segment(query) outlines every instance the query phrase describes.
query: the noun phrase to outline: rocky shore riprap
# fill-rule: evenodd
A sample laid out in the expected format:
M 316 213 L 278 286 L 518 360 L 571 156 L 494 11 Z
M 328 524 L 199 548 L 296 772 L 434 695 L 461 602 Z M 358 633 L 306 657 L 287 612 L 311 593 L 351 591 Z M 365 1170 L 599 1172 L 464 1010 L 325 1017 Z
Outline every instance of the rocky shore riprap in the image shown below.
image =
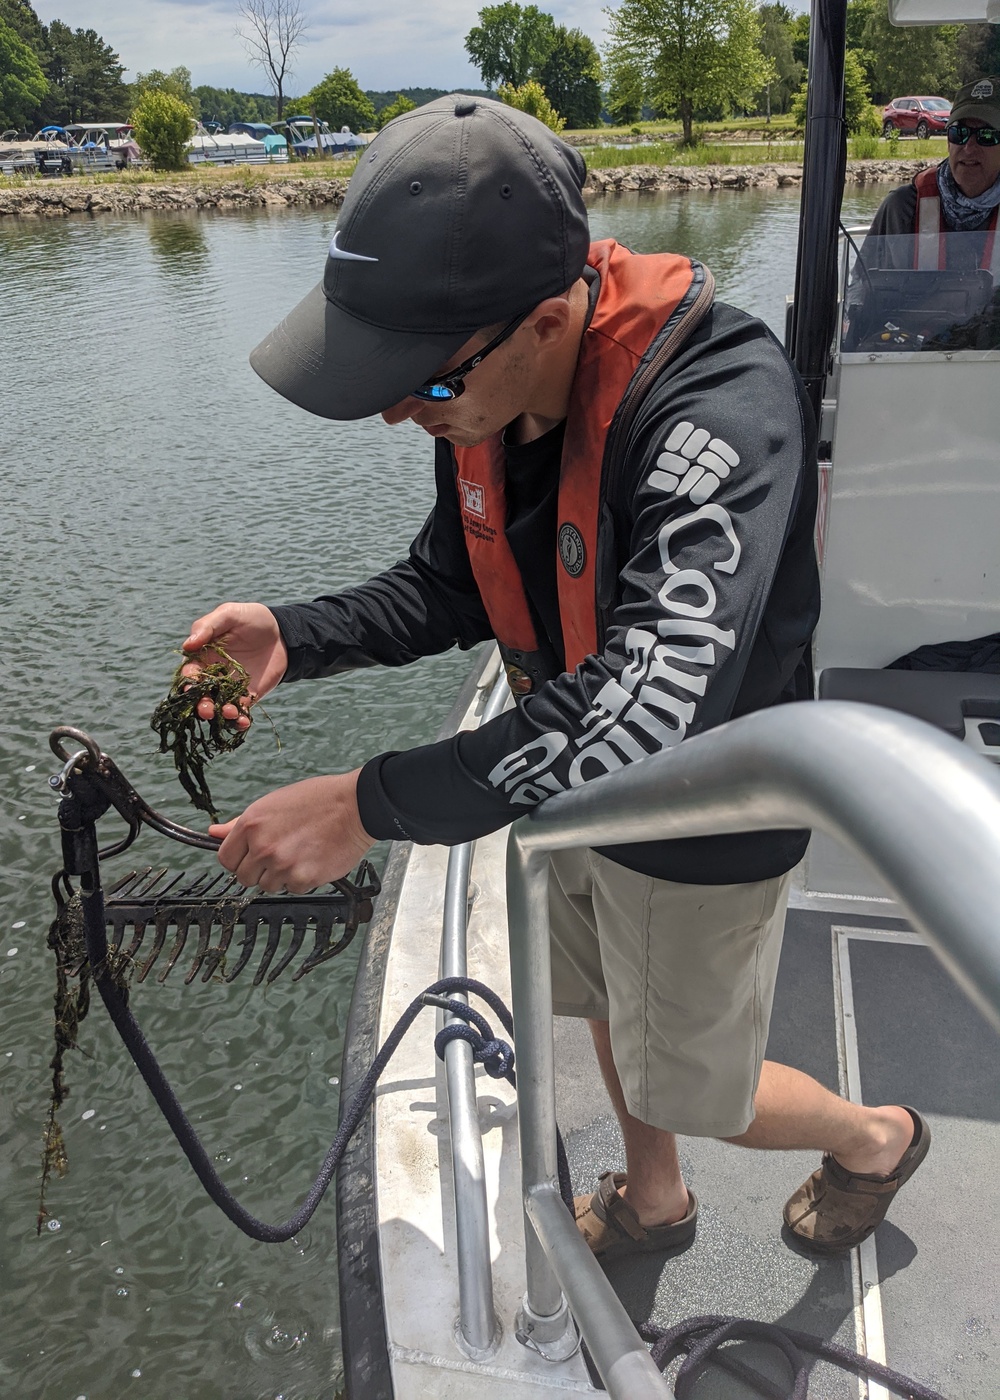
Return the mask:
M 237 177 L 203 183 L 171 182 L 167 176 L 162 184 L 123 181 L 102 183 L 71 179 L 0 185 L 0 215 L 49 218 L 80 214 L 247 210 L 255 208 L 281 208 L 298 205 L 340 205 L 347 186 L 346 177 L 282 177 L 262 179 Z M 802 179 L 802 165 L 747 165 L 731 166 L 638 165 L 589 171 L 584 192 L 595 197 L 633 191 L 680 193 L 692 189 L 736 190 L 798 185 Z M 904 161 L 886 159 L 847 162 L 847 184 L 906 183 L 921 169 L 937 163 L 929 160 Z

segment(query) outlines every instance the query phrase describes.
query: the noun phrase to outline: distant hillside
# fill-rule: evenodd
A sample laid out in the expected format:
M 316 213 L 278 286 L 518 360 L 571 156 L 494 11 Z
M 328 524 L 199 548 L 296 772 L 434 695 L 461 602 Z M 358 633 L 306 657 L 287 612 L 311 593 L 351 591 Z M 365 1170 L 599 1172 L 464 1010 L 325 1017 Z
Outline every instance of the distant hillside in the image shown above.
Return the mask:
M 385 91 L 366 90 L 365 95 L 370 99 L 377 113 L 393 103 L 400 93 L 418 106 L 444 96 L 453 89 L 419 88 L 404 88 Z M 472 88 L 464 88 L 460 90 L 474 96 L 492 97 L 496 95 L 486 91 Z

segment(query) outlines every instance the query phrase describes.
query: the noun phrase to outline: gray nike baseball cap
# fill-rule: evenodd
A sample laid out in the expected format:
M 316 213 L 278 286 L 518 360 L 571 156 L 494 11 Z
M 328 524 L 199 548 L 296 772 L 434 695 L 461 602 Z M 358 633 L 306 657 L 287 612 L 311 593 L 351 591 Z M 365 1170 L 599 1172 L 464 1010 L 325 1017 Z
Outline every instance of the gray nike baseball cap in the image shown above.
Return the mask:
M 342 420 L 362 418 L 391 407 L 428 379 L 479 329 L 510 319 L 574 284 L 584 268 L 590 237 L 582 190 L 587 168 L 582 156 L 536 119 L 496 101 L 454 93 L 395 118 L 369 143 L 350 182 L 327 257 L 323 279 L 250 354 L 251 367 L 280 394 L 318 416 Z

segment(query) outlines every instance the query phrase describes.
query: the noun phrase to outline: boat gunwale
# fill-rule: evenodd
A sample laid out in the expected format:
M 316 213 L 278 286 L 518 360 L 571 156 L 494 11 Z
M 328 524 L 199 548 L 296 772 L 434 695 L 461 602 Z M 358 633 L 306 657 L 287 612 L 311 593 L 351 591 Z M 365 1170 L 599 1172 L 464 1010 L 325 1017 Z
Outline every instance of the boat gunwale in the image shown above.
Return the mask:
M 336 1176 L 338 1278 L 345 1395 L 365 1400 L 393 1400 L 394 1392 L 386 1331 L 375 1191 L 375 1117 L 373 1100 L 348 1145 Z M 382 889 L 364 937 L 345 1030 L 341 1075 L 341 1116 L 379 1050 L 375 1041 L 379 1025 L 388 955 L 394 931 L 399 899 L 414 843 L 392 842 L 382 877 Z M 455 733 L 474 703 L 493 658 L 489 649 L 478 655 L 436 737 L 439 741 Z

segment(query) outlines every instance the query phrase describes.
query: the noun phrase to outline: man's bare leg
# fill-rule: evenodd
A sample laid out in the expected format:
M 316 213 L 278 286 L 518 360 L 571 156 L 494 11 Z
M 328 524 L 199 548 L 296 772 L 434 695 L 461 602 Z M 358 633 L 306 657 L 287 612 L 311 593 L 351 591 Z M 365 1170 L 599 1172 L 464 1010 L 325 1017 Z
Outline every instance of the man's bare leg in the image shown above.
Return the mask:
M 809 1076 L 786 1065 L 764 1060 L 755 1101 L 755 1119 L 745 1133 L 725 1140 L 736 1145 L 768 1150 L 804 1150 L 829 1151 L 848 1171 L 885 1176 L 893 1171 L 912 1140 L 914 1124 L 905 1107 L 889 1105 L 874 1108 L 852 1104 L 829 1091 Z M 628 1182 L 622 1191 L 644 1226 L 674 1222 L 687 1213 L 688 1200 L 679 1165 L 674 1134 L 643 1123 L 628 1112 L 612 1055 L 608 1022 L 590 1021 L 598 1062 L 625 1141 Z
M 814 1149 L 832 1154 L 847 1171 L 873 1175 L 891 1175 L 913 1138 L 914 1124 L 908 1110 L 898 1105 L 871 1107 L 854 1104 L 830 1092 L 811 1077 L 789 1066 L 765 1060 L 754 1102 L 755 1119 L 744 1134 L 724 1140 L 745 1147 L 775 1150 Z
M 609 1026 L 607 1022 L 591 1020 L 590 1025 L 603 1078 L 624 1138 L 628 1176 L 627 1184 L 619 1191 L 636 1213 L 642 1226 L 673 1223 L 684 1218 L 689 1210 L 688 1195 L 679 1167 L 675 1134 L 651 1126 L 632 1116 L 627 1109 L 611 1049 Z

